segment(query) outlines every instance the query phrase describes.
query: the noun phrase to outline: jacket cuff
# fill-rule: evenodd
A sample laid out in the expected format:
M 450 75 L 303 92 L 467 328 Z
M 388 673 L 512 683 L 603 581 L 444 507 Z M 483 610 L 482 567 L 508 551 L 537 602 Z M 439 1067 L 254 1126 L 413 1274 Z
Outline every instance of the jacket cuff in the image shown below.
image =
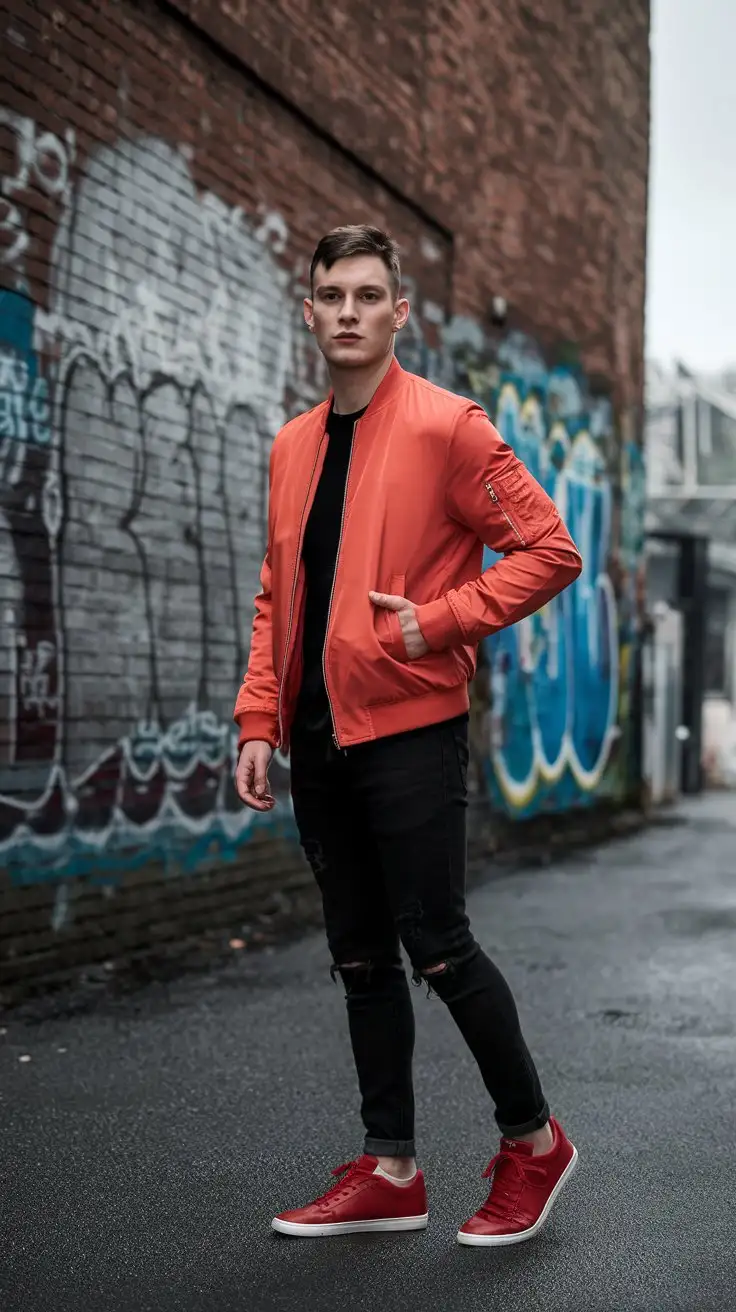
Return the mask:
M 415 607 L 415 616 L 423 637 L 432 651 L 442 651 L 463 645 L 466 639 L 449 600 L 449 593 L 435 601 Z
M 264 741 L 269 743 L 275 751 L 279 744 L 279 737 L 278 720 L 268 713 L 253 711 L 244 711 L 237 714 L 236 721 L 239 727 L 238 746 L 238 753 L 247 741 Z

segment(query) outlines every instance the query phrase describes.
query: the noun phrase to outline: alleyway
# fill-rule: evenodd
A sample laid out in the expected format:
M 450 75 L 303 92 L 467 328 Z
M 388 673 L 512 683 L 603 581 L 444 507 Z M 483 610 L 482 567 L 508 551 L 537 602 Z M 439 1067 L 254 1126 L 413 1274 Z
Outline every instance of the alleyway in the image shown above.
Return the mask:
M 331 984 L 320 936 L 260 957 L 240 958 L 224 973 L 153 988 L 89 1014 L 31 1025 L 0 1018 L 0 1087 L 4 1132 L 0 1141 L 0 1304 L 8 1312 L 126 1312 L 397 1312 L 412 1308 L 430 1312 L 709 1312 L 733 1306 L 736 1288 L 736 1152 L 733 1111 L 736 1094 L 736 799 L 712 794 L 636 837 L 567 858 L 549 869 L 503 874 L 472 893 L 470 905 L 476 933 L 506 971 L 517 993 L 527 1032 L 553 1106 L 580 1148 L 581 1168 L 538 1241 L 498 1252 L 460 1248 L 452 1242 L 457 1226 L 483 1198 L 482 1170 L 497 1147 L 484 1089 L 441 1004 L 416 991 L 418 1128 L 432 1211 L 427 1234 L 314 1241 L 287 1241 L 269 1231 L 272 1213 L 322 1190 L 329 1171 L 359 1150 L 360 1134 L 340 989 Z

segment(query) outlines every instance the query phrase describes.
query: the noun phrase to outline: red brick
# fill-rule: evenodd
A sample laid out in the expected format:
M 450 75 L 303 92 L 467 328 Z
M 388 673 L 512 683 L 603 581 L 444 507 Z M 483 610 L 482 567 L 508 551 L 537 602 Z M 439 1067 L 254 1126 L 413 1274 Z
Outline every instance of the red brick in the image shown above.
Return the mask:
M 428 300 L 444 314 L 472 315 L 486 329 L 492 297 L 507 298 L 510 326 L 530 330 L 546 349 L 573 342 L 584 368 L 604 382 L 622 416 L 636 415 L 642 397 L 649 109 L 649 0 L 590 6 L 579 0 L 465 0 L 429 5 L 420 0 L 376 0 L 371 6 L 312 0 L 47 0 L 18 0 L 0 20 L 1 109 L 33 121 L 35 133 L 76 134 L 71 180 L 78 198 L 101 151 L 149 137 L 186 153 L 186 165 L 200 208 L 207 191 L 256 227 L 265 214 L 279 215 L 288 224 L 288 242 L 277 259 L 286 271 L 295 316 L 315 239 L 335 223 L 368 219 L 389 227 L 401 244 L 406 274 L 417 286 L 417 317 Z M 67 535 L 75 533 L 79 554 L 68 587 L 67 664 L 94 658 L 106 626 L 138 586 L 135 540 L 127 533 L 124 507 L 135 517 L 142 458 L 135 429 L 111 436 L 102 366 L 80 360 L 75 377 L 87 379 L 83 396 L 75 395 L 75 423 L 91 442 L 85 495 L 74 491 L 80 456 L 60 466 Z M 109 727 L 137 678 L 126 653 L 138 641 L 135 624 L 110 659 L 111 695 L 81 666 L 78 702 L 66 697 L 60 759 L 80 745 L 110 749 Z M 55 277 L 52 255 L 65 204 L 33 180 L 7 198 L 22 212 L 28 247 L 21 266 L 0 265 L 2 286 L 27 285 L 38 308 L 49 307 Z M 162 247 L 169 259 L 185 198 L 173 195 L 171 213 L 150 216 L 150 235 L 131 217 L 137 248 L 83 247 L 72 224 L 70 242 L 84 270 L 78 282 L 90 302 L 116 281 L 118 259 L 143 285 Z M 53 879 L 44 897 L 0 870 L 0 912 L 19 916 L 6 949 L 59 970 L 65 955 L 49 938 Z M 233 915 L 260 905 L 275 846 L 265 840 L 241 851 L 242 887 L 232 895 Z M 168 885 L 156 860 L 149 875 L 125 883 L 126 949 L 146 946 L 144 900 L 134 890 L 153 886 L 165 917 Z M 148 513 L 163 543 L 172 524 L 183 524 L 187 453 L 182 451 L 169 498 L 158 484 L 148 494 Z M 104 238 L 118 209 L 127 215 L 135 199 L 113 170 L 95 223 Z M 102 894 L 86 893 L 85 915 L 114 935 L 114 917 Z M 16 165 L 16 137 L 7 124 L 0 129 L 0 163 L 12 178 Z M 178 919 L 189 927 L 199 884 L 182 881 Z M 84 596 L 102 576 L 111 583 L 85 628 Z M 26 628 L 33 639 L 44 634 L 43 603 L 34 597 Z M 172 578 L 186 577 L 192 544 L 183 533 Z M 304 384 L 291 372 L 286 387 L 286 405 L 300 407 Z M 193 433 L 189 457 L 217 463 L 205 440 Z M 209 651 L 236 642 L 226 616 Z M 247 270 L 237 306 L 247 315 L 254 270 Z M 44 558 L 27 566 L 34 585 L 43 588 Z M 113 515 L 118 484 L 131 477 L 123 508 Z M 209 527 L 208 551 L 217 552 L 225 532 Z M 152 691 L 143 689 L 134 716 L 145 718 Z M 299 865 L 282 844 L 283 868 L 291 878 Z M 15 492 L 3 489 L 5 508 L 20 514 Z M 187 595 L 176 618 L 184 626 L 193 603 Z M 248 523 L 249 542 L 259 540 L 258 513 Z M 0 580 L 12 600 L 17 579 Z M 432 344 L 437 330 L 425 321 L 425 339 Z M 75 897 L 85 882 L 70 878 Z M 280 327 L 265 325 L 276 344 Z M 167 602 L 161 583 L 155 605 Z M 32 503 L 43 480 L 29 488 Z M 118 734 L 132 731 L 132 715 Z M 116 337 L 104 349 L 122 349 Z

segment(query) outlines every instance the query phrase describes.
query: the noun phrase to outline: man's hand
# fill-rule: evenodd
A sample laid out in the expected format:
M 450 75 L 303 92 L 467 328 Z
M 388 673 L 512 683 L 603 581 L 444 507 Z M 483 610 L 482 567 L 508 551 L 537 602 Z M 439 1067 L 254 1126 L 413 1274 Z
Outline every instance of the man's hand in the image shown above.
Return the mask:
M 402 631 L 408 659 L 415 660 L 427 654 L 430 649 L 423 636 L 416 618 L 415 606 L 408 599 L 396 595 L 386 594 L 370 591 L 369 597 L 373 604 L 396 613 L 399 619 Z
M 276 803 L 270 792 L 267 771 L 273 752 L 271 745 L 265 741 L 255 740 L 244 743 L 241 750 L 235 773 L 235 784 L 239 797 L 251 809 L 262 812 L 270 811 Z

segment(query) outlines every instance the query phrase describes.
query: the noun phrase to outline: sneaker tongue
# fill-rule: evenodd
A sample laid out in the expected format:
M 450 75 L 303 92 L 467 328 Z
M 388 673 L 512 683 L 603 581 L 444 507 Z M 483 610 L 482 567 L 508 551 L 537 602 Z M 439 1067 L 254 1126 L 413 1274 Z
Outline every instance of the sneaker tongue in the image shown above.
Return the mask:
M 364 1154 L 356 1160 L 355 1169 L 368 1172 L 373 1173 L 378 1165 L 378 1158 L 374 1156 L 366 1154 Z
M 501 1147 L 502 1151 L 524 1156 L 533 1156 L 533 1148 L 530 1143 L 517 1140 L 506 1139 L 508 1138 L 502 1138 Z

